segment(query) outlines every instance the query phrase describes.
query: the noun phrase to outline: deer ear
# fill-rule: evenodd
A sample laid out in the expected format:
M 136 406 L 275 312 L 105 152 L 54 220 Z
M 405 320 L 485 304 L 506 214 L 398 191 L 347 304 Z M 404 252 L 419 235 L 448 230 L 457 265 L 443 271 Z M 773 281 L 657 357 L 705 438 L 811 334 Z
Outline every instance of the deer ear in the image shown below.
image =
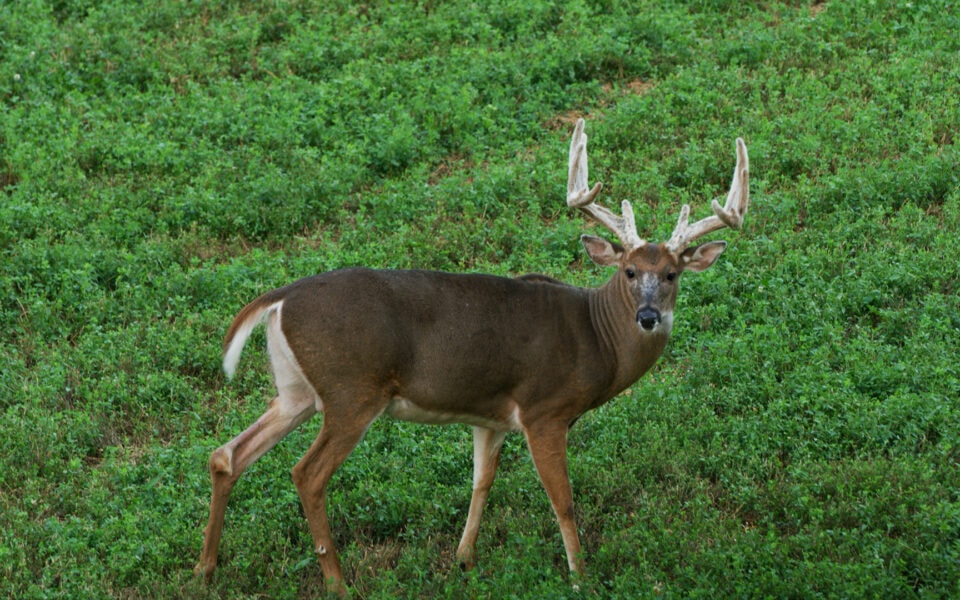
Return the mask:
M 597 264 L 603 266 L 610 266 L 618 264 L 620 259 L 625 249 L 620 245 L 598 237 L 587 235 L 581 235 L 581 241 L 591 259 Z
M 726 246 L 726 242 L 722 241 L 714 241 L 690 248 L 684 251 L 681 255 L 681 262 L 685 270 L 689 270 L 695 272 L 700 272 L 705 270 L 711 266 L 724 250 Z

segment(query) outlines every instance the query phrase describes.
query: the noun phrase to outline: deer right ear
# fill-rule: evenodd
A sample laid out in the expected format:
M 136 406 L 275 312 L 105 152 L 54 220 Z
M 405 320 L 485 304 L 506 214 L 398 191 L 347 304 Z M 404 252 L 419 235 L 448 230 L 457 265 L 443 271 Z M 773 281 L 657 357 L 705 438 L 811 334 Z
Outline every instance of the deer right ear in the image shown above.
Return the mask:
M 624 248 L 620 245 L 601 238 L 584 234 L 581 237 L 581 241 L 591 259 L 597 264 L 603 266 L 612 266 L 618 264 L 624 252 Z
M 705 270 L 710 267 L 724 250 L 726 246 L 726 241 L 714 241 L 687 249 L 681 255 L 681 261 L 684 265 L 684 269 L 696 272 L 700 272 Z

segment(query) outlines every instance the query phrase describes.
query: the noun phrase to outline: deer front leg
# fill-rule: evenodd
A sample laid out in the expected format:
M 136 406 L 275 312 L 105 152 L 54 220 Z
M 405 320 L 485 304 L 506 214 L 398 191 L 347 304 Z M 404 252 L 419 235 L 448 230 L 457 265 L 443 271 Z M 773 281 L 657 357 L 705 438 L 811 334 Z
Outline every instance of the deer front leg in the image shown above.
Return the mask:
M 208 523 L 204 531 L 204 542 L 199 561 L 195 568 L 196 573 L 210 579 L 216 567 L 219 544 L 221 538 L 226 508 L 232 488 L 244 470 L 273 447 L 287 434 L 312 416 L 316 412 L 313 399 L 306 396 L 299 399 L 278 396 L 271 401 L 269 409 L 252 425 L 228 443 L 215 450 L 211 455 L 209 465 L 213 488 Z
M 473 491 L 466 524 L 457 551 L 457 557 L 463 570 L 470 570 L 475 566 L 476 556 L 476 545 L 482 513 L 495 476 L 502 446 L 506 433 L 481 427 L 474 427 L 474 460 Z
M 569 567 L 571 571 L 582 576 L 585 571 L 574 513 L 572 491 L 567 469 L 566 440 L 568 426 L 565 422 L 539 425 L 523 429 L 537 470 L 557 518 L 564 544 Z

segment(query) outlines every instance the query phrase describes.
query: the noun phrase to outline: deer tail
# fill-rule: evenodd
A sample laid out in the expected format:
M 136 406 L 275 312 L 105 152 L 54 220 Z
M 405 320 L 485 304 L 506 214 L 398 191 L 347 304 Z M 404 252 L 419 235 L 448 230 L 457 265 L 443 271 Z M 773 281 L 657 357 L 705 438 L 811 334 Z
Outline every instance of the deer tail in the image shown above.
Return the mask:
M 269 315 L 275 311 L 279 312 L 283 303 L 282 299 L 278 300 L 270 294 L 265 294 L 245 306 L 237 315 L 229 327 L 224 343 L 223 369 L 228 379 L 233 379 L 242 351 L 249 336 L 255 327 L 266 319 Z

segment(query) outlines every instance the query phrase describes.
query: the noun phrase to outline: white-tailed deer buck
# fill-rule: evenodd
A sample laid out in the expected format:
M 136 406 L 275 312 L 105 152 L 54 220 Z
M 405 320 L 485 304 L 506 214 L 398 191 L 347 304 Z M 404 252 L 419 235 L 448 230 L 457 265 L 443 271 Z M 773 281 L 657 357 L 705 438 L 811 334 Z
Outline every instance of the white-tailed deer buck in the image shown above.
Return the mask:
M 215 569 L 229 491 L 245 469 L 292 430 L 320 411 L 324 417 L 317 439 L 292 471 L 323 573 L 332 590 L 346 591 L 326 512 L 326 484 L 375 419 L 385 413 L 401 419 L 433 424 L 462 423 L 474 426 L 473 494 L 457 555 L 465 569 L 474 565 L 480 518 L 492 483 L 505 434 L 522 431 L 558 520 L 570 570 L 581 574 L 584 569 L 567 469 L 566 440 L 569 427 L 582 413 L 601 405 L 637 380 L 655 363 L 669 339 L 680 274 L 709 268 L 725 248 L 723 240 L 690 247 L 697 238 L 724 227 L 739 228 L 748 207 L 748 154 L 742 139 L 736 141 L 737 163 L 725 207 L 713 201 L 713 215 L 689 225 L 689 207 L 683 205 L 675 231 L 667 243 L 649 243 L 639 238 L 630 203 L 624 200 L 620 217 L 593 202 L 602 184 L 588 188 L 584 120 L 578 120 L 571 140 L 567 204 L 591 215 L 619 238 L 620 244 L 584 234 L 581 239 L 590 257 L 600 265 L 617 267 L 614 276 L 600 289 L 579 289 L 539 275 L 516 278 L 420 271 L 345 269 L 309 277 L 264 294 L 243 308 L 232 322 L 225 340 L 224 370 L 232 377 L 250 330 L 265 320 L 268 351 L 277 391 L 266 412 L 244 432 L 212 453 L 209 464 L 213 487 L 210 514 L 197 571 L 209 578 Z

